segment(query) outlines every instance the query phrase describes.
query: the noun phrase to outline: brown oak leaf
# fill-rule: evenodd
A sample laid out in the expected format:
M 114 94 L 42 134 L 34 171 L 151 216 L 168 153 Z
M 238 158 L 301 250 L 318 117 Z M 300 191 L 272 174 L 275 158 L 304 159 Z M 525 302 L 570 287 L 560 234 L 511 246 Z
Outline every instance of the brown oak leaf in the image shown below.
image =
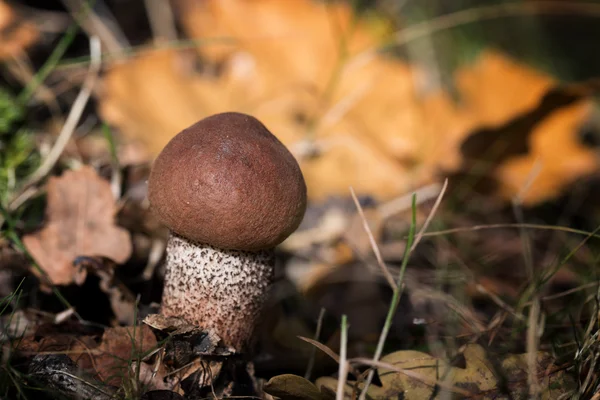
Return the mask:
M 87 271 L 77 269 L 72 262 L 79 256 L 101 256 L 109 258 L 120 264 L 128 259 L 132 250 L 129 232 L 114 225 L 114 216 L 116 211 L 115 202 L 108 182 L 98 176 L 93 168 L 85 166 L 76 171 L 67 171 L 60 177 L 53 177 L 49 179 L 47 190 L 46 226 L 41 230 L 24 237 L 23 241 L 27 249 L 37 263 L 46 273 L 52 283 L 59 285 L 74 283 L 81 285 L 85 280 Z

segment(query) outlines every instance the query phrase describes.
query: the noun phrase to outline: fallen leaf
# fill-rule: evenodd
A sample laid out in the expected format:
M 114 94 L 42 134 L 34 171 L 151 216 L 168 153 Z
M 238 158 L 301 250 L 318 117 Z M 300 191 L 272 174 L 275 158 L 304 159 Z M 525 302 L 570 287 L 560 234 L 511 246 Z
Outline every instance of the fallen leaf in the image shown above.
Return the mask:
M 512 398 L 528 398 L 529 392 L 527 354 L 510 355 L 495 364 L 490 361 L 483 347 L 475 344 L 465 346 L 463 354 L 465 361 L 465 368 L 453 366 L 446 361 L 418 351 L 410 350 L 399 351 L 384 356 L 378 364 L 377 372 L 382 386 L 372 385 L 369 389 L 369 396 L 374 399 L 383 399 L 401 397 L 407 400 L 430 398 L 444 398 L 450 393 L 459 393 L 463 398 L 496 399 L 505 394 L 505 390 L 509 390 Z M 541 385 L 541 398 L 551 400 L 572 393 L 575 387 L 573 379 L 562 370 L 553 364 L 554 360 L 547 354 L 539 352 L 536 356 L 537 377 Z M 320 388 L 325 387 L 336 390 L 337 379 L 325 377 L 318 379 L 316 385 Z M 355 382 L 348 382 L 344 390 L 350 395 L 354 389 Z M 362 390 L 362 382 L 357 387 Z
M 40 231 L 23 237 L 23 242 L 29 252 L 54 285 L 65 285 L 73 283 L 80 285 L 86 280 L 86 269 L 78 270 L 73 264 L 77 256 L 102 256 L 113 260 L 119 264 L 127 260 L 132 251 L 129 232 L 114 225 L 115 204 L 109 183 L 97 175 L 93 168 L 85 166 L 76 171 L 67 171 L 60 177 L 51 177 L 48 182 L 47 191 L 46 226 Z
M 92 347 L 79 343 L 74 345 L 69 353 L 70 357 L 83 369 L 87 371 L 95 371 L 100 379 L 107 384 L 122 387 L 125 379 L 134 379 L 134 371 L 130 371 L 130 366 L 133 361 L 138 361 L 148 352 L 157 347 L 157 341 L 150 328 L 144 325 L 130 327 L 118 327 L 106 329 L 98 346 Z
M 39 32 L 33 23 L 22 20 L 14 8 L 4 1 L 0 1 L 0 59 L 5 59 L 20 55 L 39 38 Z
M 283 374 L 272 378 L 262 387 L 265 392 L 282 400 L 324 400 L 332 398 L 325 395 L 312 383 L 304 378 L 291 374 Z
M 147 52 L 122 63 L 115 64 L 108 69 L 100 99 L 100 113 L 106 121 L 115 125 L 130 138 L 144 143 L 155 155 L 179 131 L 201 118 L 214 113 L 233 110 L 253 114 L 267 125 L 299 159 L 312 198 L 324 198 L 333 193 L 347 193 L 348 185 L 353 185 L 358 193 L 374 193 L 380 196 L 389 197 L 410 187 L 407 170 L 387 155 L 385 150 L 377 147 L 369 137 L 358 132 L 355 121 L 341 120 L 333 113 L 327 117 L 320 115 L 346 96 L 348 90 L 336 95 L 325 108 L 321 103 L 329 80 L 336 69 L 339 51 L 338 28 L 350 35 L 346 51 L 354 54 L 375 44 L 379 36 L 360 24 L 356 28 L 350 8 L 342 4 L 326 4 L 302 0 L 290 3 L 273 1 L 263 2 L 209 2 L 197 8 L 194 2 L 184 4 L 186 21 L 213 21 L 216 12 L 224 20 L 217 23 L 221 28 L 210 32 L 211 36 L 227 35 L 223 29 L 244 23 L 236 42 L 240 43 L 223 55 L 224 59 L 210 59 L 211 64 L 219 64 L 219 74 L 203 74 L 193 69 L 195 54 L 164 50 Z M 413 87 L 410 69 L 401 63 L 391 63 L 389 69 L 398 68 L 398 80 L 402 82 L 402 94 Z M 351 82 L 362 78 L 362 68 L 350 68 L 343 78 Z M 348 93 L 359 97 L 363 92 L 351 86 Z M 373 70 L 368 82 L 375 82 L 379 70 Z M 324 122 L 314 125 L 314 133 L 309 127 L 314 119 Z M 131 99 L 131 93 L 137 93 L 135 100 Z M 289 40 L 295 43 L 293 52 Z M 210 53 L 213 46 L 204 48 Z
M 518 193 L 523 204 L 531 205 L 539 202 L 549 197 L 555 197 L 561 194 L 566 186 L 576 181 L 581 177 L 594 173 L 598 167 L 598 159 L 596 153 L 591 149 L 587 148 L 574 137 L 574 133 L 580 129 L 583 123 L 592 113 L 593 105 L 590 100 L 582 100 L 568 107 L 558 110 L 539 123 L 535 130 L 531 133 L 530 140 L 531 151 L 527 154 L 514 157 L 499 165 L 495 172 L 496 179 L 504 183 L 500 190 L 500 194 L 507 199 Z
M 368 20 L 354 14 L 348 4 L 302 0 L 283 2 L 275 0 L 209 0 L 203 1 L 177 0 L 183 30 L 200 44 L 194 49 L 202 62 L 200 71 L 195 53 L 165 49 L 146 52 L 110 67 L 104 79 L 104 89 L 100 95 L 100 113 L 106 121 L 116 126 L 130 139 L 144 144 L 152 154 L 157 154 L 176 133 L 203 117 L 223 111 L 238 111 L 252 114 L 261 120 L 298 158 L 306 180 L 311 200 L 320 200 L 333 195 L 347 195 L 349 185 L 359 194 L 369 194 L 383 201 L 439 179 L 440 170 L 449 173 L 472 169 L 462 142 L 481 131 L 479 140 L 487 144 L 519 143 L 522 154 L 508 149 L 485 169 L 485 176 L 497 182 L 496 194 L 507 201 L 518 195 L 524 204 L 534 204 L 554 196 L 580 176 L 595 171 L 599 164 L 593 152 L 579 143 L 578 129 L 590 116 L 591 100 L 587 97 L 569 107 L 560 105 L 536 114 L 540 101 L 559 84 L 551 77 L 493 51 L 483 51 L 474 63 L 461 67 L 455 74 L 455 83 L 460 101 L 456 103 L 444 88 L 423 90 L 420 83 L 429 80 L 423 69 L 375 52 L 388 30 L 385 22 Z M 505 135 L 506 128 L 529 112 L 538 117 L 526 130 Z

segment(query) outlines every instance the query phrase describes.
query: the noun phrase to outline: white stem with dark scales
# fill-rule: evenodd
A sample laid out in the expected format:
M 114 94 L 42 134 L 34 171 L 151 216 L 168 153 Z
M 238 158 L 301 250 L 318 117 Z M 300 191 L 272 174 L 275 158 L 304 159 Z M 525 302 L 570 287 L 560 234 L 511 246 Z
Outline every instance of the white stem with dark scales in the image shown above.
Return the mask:
M 232 347 L 238 352 L 242 352 L 250 341 L 256 325 L 270 284 L 272 280 L 274 267 L 273 250 L 263 250 L 256 252 L 218 249 L 212 246 L 193 242 L 175 234 L 171 234 L 167 246 L 166 274 L 161 311 L 161 315 L 179 317 L 205 330 L 211 331 L 220 336 L 224 344 Z

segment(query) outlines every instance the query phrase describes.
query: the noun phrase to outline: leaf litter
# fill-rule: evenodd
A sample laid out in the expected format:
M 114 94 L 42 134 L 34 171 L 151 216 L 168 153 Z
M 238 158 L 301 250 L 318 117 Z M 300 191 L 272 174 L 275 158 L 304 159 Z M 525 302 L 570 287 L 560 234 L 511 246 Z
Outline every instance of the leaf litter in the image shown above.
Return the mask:
M 426 353 L 412 350 L 397 351 L 384 356 L 378 364 L 374 362 L 381 384 L 369 387 L 368 398 L 375 399 L 385 399 L 401 397 L 407 400 L 415 400 L 429 398 L 443 398 L 449 394 L 457 395 L 466 399 L 496 399 L 503 398 L 524 399 L 529 397 L 526 354 L 508 356 L 496 364 L 490 361 L 485 349 L 481 345 L 469 344 L 464 349 L 461 355 L 464 366 L 453 366 L 445 360 L 436 358 Z M 310 399 L 315 400 L 334 398 L 331 394 L 336 392 L 337 379 L 329 377 L 318 378 L 315 385 L 305 379 L 294 375 L 286 374 L 273 377 L 264 387 L 266 392 L 284 400 Z M 535 359 L 538 376 L 544 383 L 545 390 L 540 398 L 547 399 L 556 399 L 571 392 L 576 384 L 560 366 L 553 364 L 552 358 L 547 354 L 540 352 Z M 344 389 L 346 396 L 353 398 L 358 395 L 364 385 L 360 382 L 348 381 Z M 353 365 L 372 364 L 371 359 L 349 359 Z

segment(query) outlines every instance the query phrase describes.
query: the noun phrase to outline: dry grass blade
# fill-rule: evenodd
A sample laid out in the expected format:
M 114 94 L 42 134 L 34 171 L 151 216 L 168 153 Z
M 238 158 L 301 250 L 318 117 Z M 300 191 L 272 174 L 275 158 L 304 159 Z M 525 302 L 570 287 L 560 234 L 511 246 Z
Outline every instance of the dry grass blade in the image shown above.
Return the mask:
M 558 293 L 541 297 L 541 301 L 548 301 L 567 296 L 571 294 L 588 289 L 593 288 L 599 289 L 599 282 L 592 282 L 590 283 L 584 284 L 571 289 L 566 290 Z M 531 302 L 528 302 L 523 305 L 528 306 L 532 304 Z
M 362 208 L 352 187 L 349 188 L 349 189 L 354 202 L 364 227 L 365 231 L 367 234 L 372 248 L 377 260 L 378 264 L 381 269 L 383 274 L 391 288 L 394 289 L 396 286 L 395 282 L 381 255 L 380 251 L 370 228 L 367 221 Z
M 502 300 L 499 296 L 488 290 L 482 285 L 476 282 L 475 287 L 478 292 L 486 296 L 495 303 L 498 307 L 502 309 L 516 318 L 520 320 L 524 320 L 525 318 L 523 314 L 519 313 L 511 306 Z
M 301 336 L 298 336 L 298 338 L 311 344 L 316 347 L 322 351 L 327 355 L 332 358 L 335 362 L 339 363 L 340 362 L 340 358 L 338 354 L 337 354 L 332 350 L 328 347 L 321 343 L 315 340 Z
M 323 352 L 330 357 L 336 362 L 339 363 L 341 357 L 328 347 L 325 345 L 315 340 L 301 336 L 297 336 L 298 338 L 311 344 Z M 360 376 L 360 374 L 355 368 L 348 364 L 348 368 L 351 373 L 356 376 Z
M 304 378 L 310 381 L 310 376 L 311 376 L 314 365 L 316 353 L 316 347 L 313 347 L 310 355 L 307 367 Z M 326 312 L 325 308 L 321 308 L 318 318 L 315 332 L 314 341 L 317 342 L 320 336 L 324 317 Z
M 405 46 L 416 40 L 425 38 L 442 31 L 482 21 L 511 17 L 543 15 L 561 15 L 565 14 L 591 16 L 600 17 L 600 5 L 589 2 L 570 2 L 558 0 L 552 1 L 518 2 L 478 6 L 450 13 L 406 27 L 393 34 L 393 46 Z M 349 69 L 356 65 L 360 65 L 375 59 L 380 51 L 379 47 L 366 50 L 356 55 L 346 63 L 345 68 Z
M 409 27 L 398 32 L 395 36 L 395 43 L 401 45 L 432 34 L 444 30 L 476 22 L 514 16 L 530 15 L 559 14 L 592 15 L 600 16 L 600 8 L 599 4 L 576 2 L 552 1 L 539 1 L 530 3 L 512 3 L 475 7 L 441 16 Z
M 498 224 L 476 225 L 469 227 L 454 228 L 421 234 L 424 237 L 428 237 L 475 231 L 493 229 L 503 229 L 514 228 L 519 229 L 544 230 L 560 231 L 564 232 L 593 237 L 600 239 L 600 235 L 587 231 L 567 227 L 563 226 L 534 224 L 530 223 L 502 223 Z
M 381 357 L 386 340 L 392 325 L 392 321 L 400 302 L 404 286 L 404 276 L 408 263 L 411 254 L 410 250 L 414 241 L 416 225 L 416 194 L 412 195 L 412 215 L 407 242 L 404 252 L 399 274 L 397 280 L 397 284 L 393 289 L 393 294 L 384 325 L 381 331 L 377 346 L 372 361 L 377 362 Z M 374 376 L 376 370 L 372 369 L 368 373 L 364 387 L 359 396 L 359 400 L 366 400 L 367 392 Z
M 417 196 L 417 204 L 420 204 L 438 196 L 441 189 L 439 183 L 433 183 L 417 189 L 412 193 L 406 194 L 393 199 L 382 204 L 377 207 L 377 210 L 383 220 L 391 217 L 401 212 L 408 211 L 411 207 L 413 194 Z
M 347 359 L 347 316 L 342 314 L 341 328 L 340 351 L 340 356 L 338 378 L 338 383 L 336 393 L 336 400 L 343 400 L 345 392 L 344 391 L 344 387 L 346 383 L 349 366 Z
M 527 356 L 529 395 L 533 398 L 538 398 L 541 391 L 540 383 L 538 380 L 538 370 L 537 357 L 539 346 L 539 341 L 543 327 L 541 326 L 540 317 L 540 303 L 539 298 L 537 295 L 530 309 L 528 321 L 527 338 Z
M 88 72 L 82 87 L 73 104 L 61 131 L 53 147 L 46 158 L 39 167 L 28 179 L 24 185 L 22 191 L 27 191 L 28 188 L 34 185 L 49 173 L 56 163 L 73 134 L 78 123 L 83 113 L 85 107 L 91 95 L 92 90 L 97 80 L 101 65 L 101 56 L 102 54 L 100 40 L 95 35 L 90 38 L 90 51 L 91 61 Z M 14 205 L 11 203 L 10 210 L 14 209 Z
M 541 389 L 537 374 L 537 356 L 542 327 L 540 322 L 541 316 L 539 294 L 537 291 L 533 296 L 533 302 L 529 310 L 526 340 L 528 379 L 529 395 L 533 398 L 539 398 Z M 522 228 L 519 229 L 522 243 L 524 263 L 527 270 L 528 276 L 530 281 L 535 281 L 535 276 L 534 263 L 529 232 Z M 529 184 L 525 186 L 513 200 L 513 209 L 515 217 L 519 223 L 524 223 L 524 214 L 521 205 L 521 200 L 528 189 L 528 187 L 535 178 L 535 167 L 528 178 Z
M 467 391 L 459 387 L 437 380 L 433 380 L 422 375 L 409 370 L 403 369 L 391 364 L 366 358 L 354 358 L 349 360 L 350 363 L 353 363 L 365 365 L 372 367 L 389 369 L 390 370 L 401 373 L 409 377 L 429 385 L 438 386 L 442 388 L 464 396 L 470 397 L 474 396 L 473 393 Z
M 415 249 L 418 244 L 423 236 L 432 220 L 438 209 L 441 203 L 441 201 L 444 195 L 448 185 L 448 179 L 446 178 L 437 198 L 433 206 L 431 211 L 425 221 L 421 229 L 415 238 L 414 242 L 410 249 L 411 253 Z

